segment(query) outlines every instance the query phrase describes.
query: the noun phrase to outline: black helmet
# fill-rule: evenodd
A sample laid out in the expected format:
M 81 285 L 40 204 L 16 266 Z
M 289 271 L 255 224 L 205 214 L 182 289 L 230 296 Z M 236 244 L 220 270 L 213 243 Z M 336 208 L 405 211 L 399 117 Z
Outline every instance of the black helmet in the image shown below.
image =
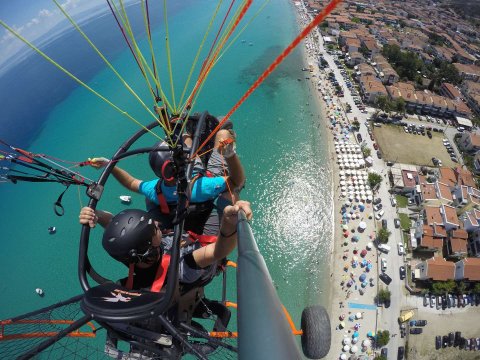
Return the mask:
M 142 210 L 134 209 L 127 209 L 114 216 L 106 228 L 103 235 L 102 244 L 107 253 L 117 260 L 126 264 L 142 261 L 144 257 L 151 255 L 151 250 L 152 238 L 155 233 L 156 227 L 154 220 L 150 217 L 148 213 Z
M 176 169 L 173 160 L 172 156 L 171 151 L 164 151 L 168 149 L 168 145 L 164 142 L 161 142 L 156 144 L 154 151 L 150 152 L 149 157 L 149 162 L 150 166 L 154 172 L 158 177 L 163 179 L 169 181 L 173 180 L 176 176 Z

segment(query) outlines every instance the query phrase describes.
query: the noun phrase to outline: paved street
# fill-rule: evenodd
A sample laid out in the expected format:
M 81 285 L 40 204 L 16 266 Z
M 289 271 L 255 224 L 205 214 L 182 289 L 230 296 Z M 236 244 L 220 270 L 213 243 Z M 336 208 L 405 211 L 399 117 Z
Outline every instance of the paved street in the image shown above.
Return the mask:
M 360 133 L 366 144 L 372 151 L 373 165 L 371 169 L 385 176 L 376 196 L 382 199 L 383 208 L 385 213 L 383 219 L 387 219 L 388 229 L 392 232 L 388 244 L 393 249 L 387 254 L 379 253 L 379 258 L 383 257 L 387 259 L 387 268 L 386 273 L 392 278 L 392 282 L 388 287 L 391 293 L 391 306 L 386 310 L 383 306 L 379 311 L 379 317 L 377 327 L 378 330 L 389 330 L 390 334 L 399 334 L 391 338 L 389 344 L 387 345 L 389 354 L 396 354 L 399 346 L 405 346 L 405 341 L 400 336 L 398 323 L 397 319 L 401 308 L 405 305 L 404 284 L 400 279 L 399 271 L 399 267 L 405 264 L 402 256 L 398 256 L 397 244 L 402 241 L 400 229 L 394 228 L 394 220 L 397 216 L 396 208 L 391 205 L 389 190 L 387 179 L 387 167 L 384 161 L 376 156 L 373 146 L 373 141 L 371 140 L 365 123 L 371 115 L 371 111 L 366 114 L 360 111 L 354 102 L 351 92 L 347 86 L 338 66 L 334 62 L 333 57 L 325 51 L 322 44 L 322 54 L 330 67 L 333 71 L 337 80 L 344 91 L 344 95 L 343 102 L 350 104 L 352 110 L 348 117 L 351 122 L 356 117 L 360 124 Z

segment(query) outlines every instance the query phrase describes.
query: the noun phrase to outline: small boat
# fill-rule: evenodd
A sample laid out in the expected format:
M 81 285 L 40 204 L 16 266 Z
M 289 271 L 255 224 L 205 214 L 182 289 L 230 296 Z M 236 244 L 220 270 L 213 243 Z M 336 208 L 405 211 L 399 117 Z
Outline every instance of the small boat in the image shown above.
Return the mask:
M 48 229 L 49 234 L 55 234 L 56 232 L 56 227 L 54 226 L 50 226 Z
M 119 196 L 119 197 L 122 203 L 124 203 L 129 204 L 131 201 L 131 196 L 126 195 L 123 195 Z
M 38 295 L 42 297 L 44 296 L 44 292 L 43 289 L 39 288 L 36 288 L 35 291 Z
M 242 43 L 245 43 L 247 41 L 245 40 L 241 40 Z
M 249 46 L 253 46 L 253 42 L 251 42 L 250 41 Z

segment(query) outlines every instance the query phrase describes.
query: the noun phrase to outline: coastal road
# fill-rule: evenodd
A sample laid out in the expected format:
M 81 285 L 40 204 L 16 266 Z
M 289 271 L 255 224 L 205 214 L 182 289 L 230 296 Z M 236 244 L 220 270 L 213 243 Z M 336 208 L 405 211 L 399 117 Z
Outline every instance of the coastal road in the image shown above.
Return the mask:
M 356 116 L 361 125 L 359 131 L 367 146 L 372 149 L 373 165 L 371 169 L 384 176 L 384 180 L 381 185 L 375 197 L 380 197 L 382 200 L 383 209 L 385 213 L 382 219 L 386 219 L 388 228 L 391 232 L 388 244 L 392 250 L 387 254 L 379 253 L 379 259 L 383 257 L 387 259 L 387 268 L 386 273 L 393 279 L 388 288 L 391 293 L 391 303 L 388 309 L 381 307 L 379 310 L 379 315 L 377 329 L 382 330 L 388 330 L 392 336 L 388 345 L 388 353 L 394 356 L 397 352 L 398 346 L 405 346 L 405 341 L 400 336 L 399 328 L 397 320 L 401 309 L 405 306 L 406 302 L 404 291 L 404 284 L 399 275 L 399 267 L 404 265 L 403 257 L 398 255 L 397 244 L 402 241 L 402 235 L 400 229 L 394 228 L 394 219 L 398 217 L 396 208 L 391 205 L 391 197 L 389 190 L 387 167 L 385 163 L 382 159 L 378 159 L 373 148 L 373 142 L 370 138 L 367 128 L 365 124 L 368 119 L 369 115 L 361 112 L 355 104 L 351 92 L 347 86 L 338 66 L 334 63 L 333 57 L 324 50 L 322 38 L 319 36 L 323 56 L 334 73 L 337 80 L 344 92 L 344 97 L 342 101 L 350 104 L 352 111 L 348 116 L 351 122 Z M 381 285 L 386 286 L 382 282 Z

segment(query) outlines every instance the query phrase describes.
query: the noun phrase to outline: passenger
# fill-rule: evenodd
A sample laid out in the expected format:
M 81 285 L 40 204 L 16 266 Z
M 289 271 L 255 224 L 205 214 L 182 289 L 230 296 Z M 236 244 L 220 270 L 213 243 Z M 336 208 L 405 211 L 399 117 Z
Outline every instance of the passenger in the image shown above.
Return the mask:
M 129 277 L 121 280 L 122 285 L 132 289 L 148 288 L 152 291 L 159 291 L 162 287 L 168 265 L 173 238 L 172 234 L 162 235 L 161 225 L 146 212 L 142 210 L 131 209 L 125 210 L 114 216 L 110 213 L 99 210 L 95 211 L 87 206 L 80 211 L 79 220 L 82 225 L 88 225 L 93 229 L 97 223 L 106 228 L 103 235 L 102 245 L 109 255 L 129 267 Z M 183 286 L 211 278 L 215 274 L 217 267 L 213 266 L 231 253 L 237 244 L 237 215 L 240 210 L 244 211 L 248 220 L 252 219 L 252 212 L 248 201 L 237 201 L 234 206 L 230 205 L 225 207 L 220 227 L 214 239 L 210 239 L 208 244 L 202 243 L 202 239 L 192 240 L 187 233 L 183 233 L 183 240 L 180 254 L 179 275 L 179 281 Z
M 188 217 L 185 225 L 186 229 L 199 233 L 215 235 L 225 206 L 236 201 L 245 181 L 245 173 L 235 149 L 235 137 L 232 130 L 221 129 L 216 135 L 213 150 L 208 162 L 206 170 L 211 176 L 199 176 L 203 171 L 201 160 L 196 160 L 196 167 L 197 173 L 192 184 L 190 204 L 198 204 L 198 210 Z M 147 201 L 147 210 L 153 213 L 156 219 L 160 221 L 165 228 L 172 228 L 175 206 L 178 199 L 176 192 L 176 175 L 170 153 L 163 151 L 153 151 L 149 157 L 150 166 L 158 178 L 148 181 L 144 181 L 134 177 L 126 171 L 116 165 L 112 171 L 113 176 L 125 187 L 131 191 L 143 194 Z M 99 168 L 104 167 L 109 161 L 104 158 L 96 158 L 91 161 L 92 167 Z M 191 140 L 187 137 L 185 141 L 186 146 L 191 145 Z M 228 172 L 225 177 L 223 171 Z

